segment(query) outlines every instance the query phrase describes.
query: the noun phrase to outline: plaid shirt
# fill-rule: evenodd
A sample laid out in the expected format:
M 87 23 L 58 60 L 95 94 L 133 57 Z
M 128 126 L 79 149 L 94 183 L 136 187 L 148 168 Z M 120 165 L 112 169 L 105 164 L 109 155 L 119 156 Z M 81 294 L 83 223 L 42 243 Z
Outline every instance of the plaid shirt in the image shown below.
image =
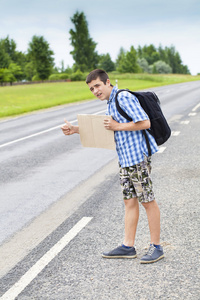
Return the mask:
M 148 157 L 148 151 L 145 138 L 142 131 L 115 131 L 115 137 L 116 149 L 119 159 L 119 163 L 121 167 L 127 167 L 135 165 L 144 160 L 144 154 Z M 139 121 L 143 121 L 149 119 L 147 115 L 141 107 L 137 98 L 129 92 L 124 91 L 119 93 L 118 98 L 119 104 L 122 108 L 132 119 L 134 123 Z M 117 87 L 113 87 L 108 103 L 107 110 L 106 114 L 112 116 L 114 120 L 120 123 L 125 123 L 130 122 L 122 116 L 117 110 L 115 103 L 115 96 L 117 92 Z M 148 133 L 149 140 L 152 153 L 153 154 L 158 151 L 157 145 L 153 137 Z

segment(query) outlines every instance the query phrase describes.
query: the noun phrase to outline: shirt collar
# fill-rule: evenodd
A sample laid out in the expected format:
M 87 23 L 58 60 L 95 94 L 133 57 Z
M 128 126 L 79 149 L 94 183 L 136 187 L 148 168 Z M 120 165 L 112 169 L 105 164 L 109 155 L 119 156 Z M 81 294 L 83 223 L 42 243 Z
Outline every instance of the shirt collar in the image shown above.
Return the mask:
M 107 104 L 112 102 L 115 97 L 116 94 L 118 89 L 117 88 L 115 85 L 112 90 L 108 101 L 107 100 Z

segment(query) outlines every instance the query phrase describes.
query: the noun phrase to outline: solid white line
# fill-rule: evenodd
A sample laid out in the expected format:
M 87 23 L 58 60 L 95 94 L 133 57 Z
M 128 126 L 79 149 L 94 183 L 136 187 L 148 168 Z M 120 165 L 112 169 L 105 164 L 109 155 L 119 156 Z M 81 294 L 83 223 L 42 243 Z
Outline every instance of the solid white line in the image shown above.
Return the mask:
M 14 300 L 28 285 L 49 263 L 50 261 L 54 259 L 73 238 L 91 221 L 92 217 L 83 217 L 71 230 L 52 247 L 46 254 L 37 261 L 35 265 L 34 265 L 21 277 L 19 281 L 12 286 L 1 298 L 0 296 L 0 300 Z
M 40 132 L 34 134 L 21 138 L 15 140 L 4 144 L 0 145 L 0 148 L 16 143 L 30 138 L 46 133 L 54 130 L 58 128 L 59 128 L 65 124 L 61 124 L 61 125 L 56 126 Z M 99 114 L 103 112 L 105 112 L 105 110 L 101 111 L 100 111 L 94 114 L 94 115 Z M 72 124 L 74 123 L 77 122 L 77 119 L 69 122 Z
M 200 108 L 200 103 L 196 105 L 192 110 L 193 112 L 197 110 L 198 108 L 199 106 Z
M 0 148 L 16 143 L 20 141 L 22 141 L 33 137 L 36 136 L 46 133 L 61 127 L 61 126 L 65 124 L 61 124 L 61 125 L 56 126 L 40 132 L 34 134 L 18 139 L 15 140 L 4 144 L 0 145 Z M 76 120 L 74 120 L 70 123 L 72 123 L 76 122 Z
M 96 113 L 93 114 L 96 115 L 104 112 L 104 114 L 106 110 L 105 109 Z

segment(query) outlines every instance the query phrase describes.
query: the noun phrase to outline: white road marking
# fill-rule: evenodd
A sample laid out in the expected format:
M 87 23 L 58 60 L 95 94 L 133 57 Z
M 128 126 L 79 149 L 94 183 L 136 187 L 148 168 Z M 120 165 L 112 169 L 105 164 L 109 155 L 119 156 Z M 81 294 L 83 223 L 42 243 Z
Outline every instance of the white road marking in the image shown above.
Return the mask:
M 171 136 L 178 136 L 180 133 L 180 131 L 172 131 L 171 134 Z
M 190 123 L 190 121 L 188 120 L 184 120 L 186 121 L 182 121 L 179 123 L 186 125 Z
M 43 131 L 41 131 L 37 133 L 27 136 L 26 136 L 22 138 L 17 139 L 7 143 L 0 145 L 0 148 L 16 143 L 30 138 L 46 133 L 54 130 L 58 128 L 61 128 L 61 126 L 65 125 L 63 124 L 56 126 Z M 99 114 L 105 112 L 105 110 L 101 111 L 100 111 L 96 113 L 94 113 L 94 115 Z M 77 119 L 69 122 L 72 124 L 74 123 L 77 122 Z
M 196 105 L 192 110 L 194 112 L 200 107 L 200 103 Z
M 159 147 L 159 149 L 157 153 L 163 153 L 165 151 L 166 147 Z
M 21 138 L 17 139 L 7 143 L 0 145 L 0 148 L 16 143 L 20 141 L 22 141 L 33 137 L 36 136 L 46 133 L 61 127 L 63 125 L 65 124 L 63 124 L 61 125 L 59 125 L 48 129 L 34 134 Z M 76 120 L 75 120 L 73 121 L 69 122 L 72 123 L 76 122 Z
M 176 122 L 180 120 L 183 116 L 184 115 L 173 115 L 169 120 L 169 122 Z
M 187 115 L 189 116 L 194 116 L 198 113 L 194 112 L 192 112 Z
M 0 297 L 0 300 L 14 300 L 28 285 L 49 263 L 50 262 L 55 258 L 72 239 L 92 220 L 92 217 L 83 217 L 66 235 L 62 238 L 45 254 L 19 279 L 19 281 L 14 284 L 5 294 Z
M 101 113 L 105 113 L 106 110 L 104 108 L 104 110 L 94 113 L 94 115 L 100 114 Z

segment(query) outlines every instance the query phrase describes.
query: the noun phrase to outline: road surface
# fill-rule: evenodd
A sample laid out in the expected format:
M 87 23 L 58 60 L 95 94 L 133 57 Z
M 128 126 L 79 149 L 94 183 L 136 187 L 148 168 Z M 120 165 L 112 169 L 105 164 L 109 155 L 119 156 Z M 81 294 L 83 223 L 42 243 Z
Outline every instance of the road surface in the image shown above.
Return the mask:
M 138 259 L 129 261 L 123 260 L 106 260 L 101 258 L 101 252 L 121 244 L 123 233 L 123 204 L 118 179 L 117 157 L 114 150 L 82 148 L 78 135 L 67 137 L 62 134 L 60 128 L 64 118 L 76 124 L 76 113 L 92 113 L 103 114 L 107 103 L 96 100 L 47 110 L 0 122 L 0 197 L 0 273 L 1 277 L 0 288 L 0 299 L 128 299 L 132 297 L 139 299 L 198 299 L 198 221 L 200 190 L 199 134 L 200 122 L 200 81 L 161 87 L 153 89 L 161 99 L 162 108 L 171 126 L 173 133 L 170 139 L 153 158 L 153 178 L 157 200 L 160 206 L 162 231 L 161 238 L 166 256 L 164 260 L 150 266 L 141 266 Z M 149 241 L 148 224 L 142 208 L 138 227 L 136 245 L 139 257 L 141 257 Z

